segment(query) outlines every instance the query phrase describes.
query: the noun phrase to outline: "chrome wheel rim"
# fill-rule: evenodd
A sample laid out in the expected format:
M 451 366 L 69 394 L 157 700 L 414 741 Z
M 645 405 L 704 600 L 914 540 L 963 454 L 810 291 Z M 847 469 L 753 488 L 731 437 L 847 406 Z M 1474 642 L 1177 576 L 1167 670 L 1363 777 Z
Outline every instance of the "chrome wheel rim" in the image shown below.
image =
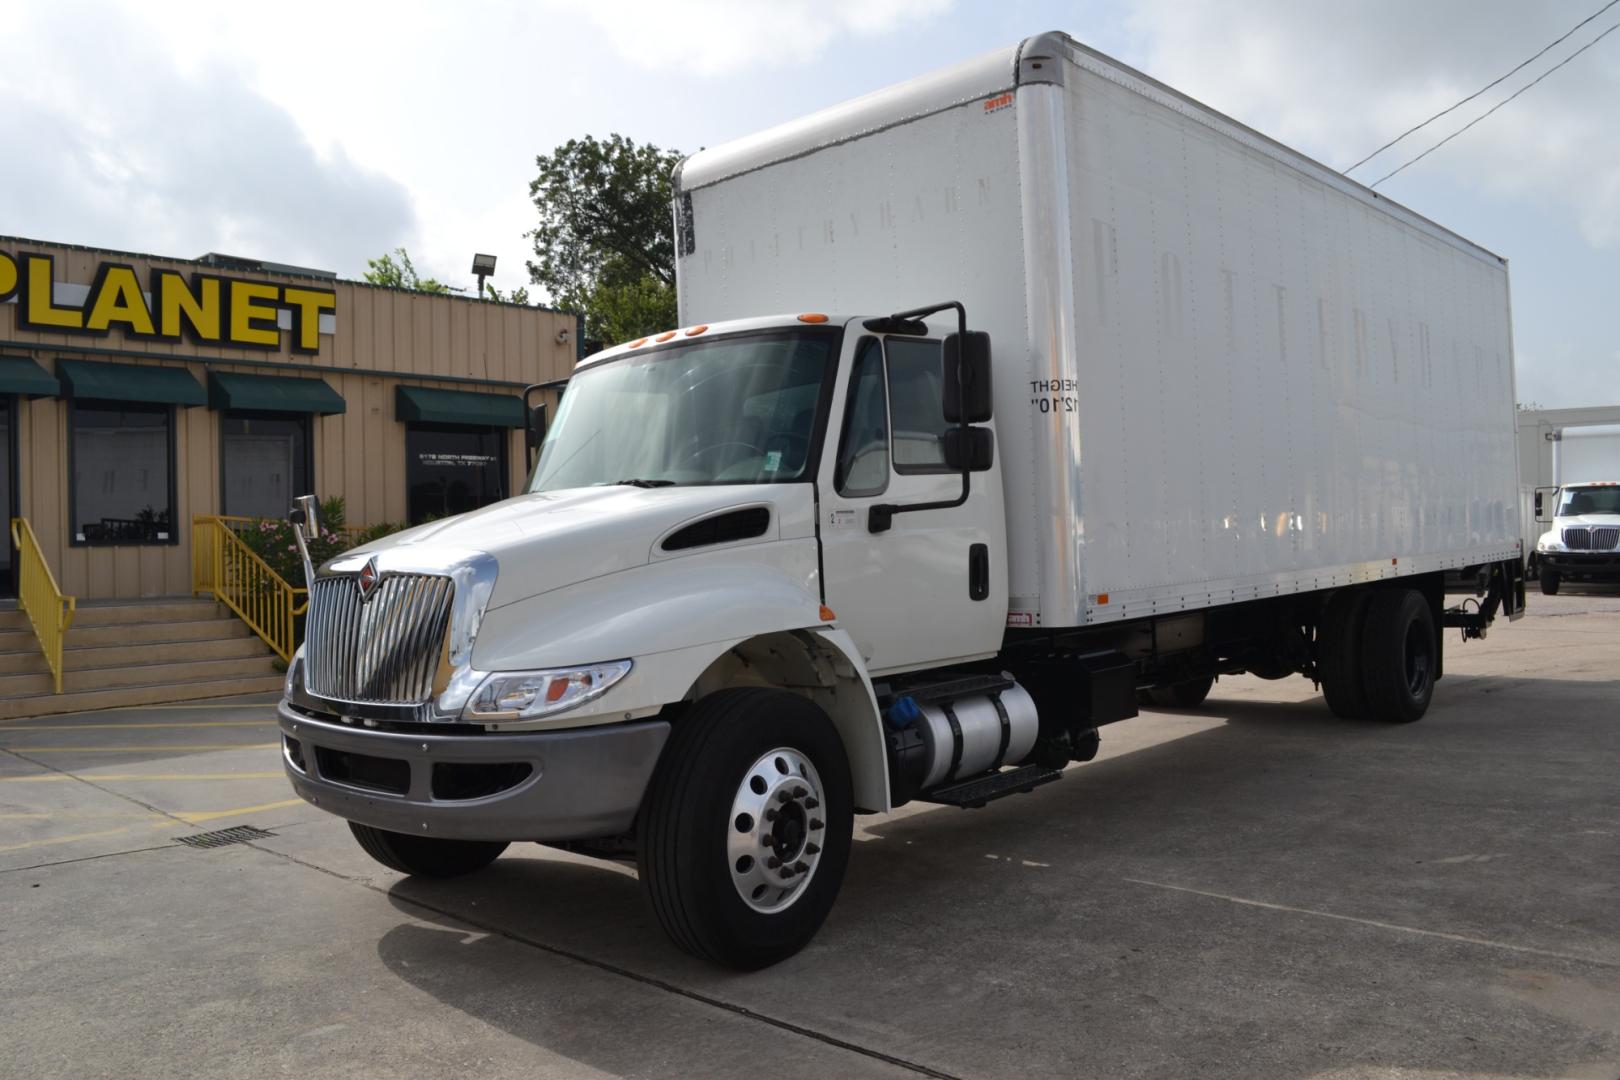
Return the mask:
M 785 747 L 766 752 L 744 774 L 736 792 L 727 824 L 726 850 L 732 880 L 740 899 L 754 911 L 776 915 L 793 904 L 805 891 L 817 868 L 825 836 L 825 808 L 822 784 L 812 763 L 801 752 Z

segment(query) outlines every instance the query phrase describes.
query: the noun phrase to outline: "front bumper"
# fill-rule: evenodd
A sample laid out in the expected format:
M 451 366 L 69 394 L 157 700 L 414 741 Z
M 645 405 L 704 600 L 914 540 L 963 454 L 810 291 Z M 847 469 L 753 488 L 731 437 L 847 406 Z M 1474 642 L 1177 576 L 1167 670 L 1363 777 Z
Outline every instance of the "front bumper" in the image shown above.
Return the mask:
M 1538 564 L 1540 570 L 1551 570 L 1561 575 L 1620 580 L 1620 551 L 1602 552 L 1572 551 L 1538 553 Z
M 669 723 L 659 720 L 529 734 L 470 733 L 464 734 L 417 733 L 359 727 L 306 714 L 283 701 L 278 708 L 285 770 L 297 794 L 314 805 L 349 820 L 396 832 L 469 840 L 556 841 L 615 836 L 629 831 L 669 731 Z

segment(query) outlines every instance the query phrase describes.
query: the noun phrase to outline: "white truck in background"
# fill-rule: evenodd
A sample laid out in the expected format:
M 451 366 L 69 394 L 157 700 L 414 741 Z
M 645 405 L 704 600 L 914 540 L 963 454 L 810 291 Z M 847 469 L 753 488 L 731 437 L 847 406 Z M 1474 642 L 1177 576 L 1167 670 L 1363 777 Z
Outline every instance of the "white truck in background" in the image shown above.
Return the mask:
M 1620 582 L 1620 480 L 1573 483 L 1535 489 L 1535 521 L 1553 526 L 1538 536 L 1533 556 L 1542 593 L 1555 596 L 1564 581 L 1613 583 Z
M 1302 156 L 1059 34 L 1049 34 L 687 159 L 675 175 L 680 327 L 585 358 L 565 391 L 525 495 L 396 535 L 312 568 L 307 640 L 290 667 L 280 717 L 287 773 L 299 794 L 348 821 L 365 850 L 401 872 L 443 876 L 477 870 L 519 840 L 634 860 L 660 920 L 680 946 L 724 965 L 755 969 L 794 953 L 817 932 L 840 889 L 856 813 L 880 813 L 912 800 L 973 807 L 1055 780 L 1096 753 L 1099 727 L 1135 715 L 1139 692 L 1159 689 L 1195 706 L 1222 673 L 1316 679 L 1334 713 L 1407 723 L 1423 716 L 1442 671 L 1443 626 L 1481 637 L 1496 614 L 1523 607 L 1507 274 L 1503 260 Z M 1446 573 L 1480 583 L 1477 608 L 1445 607 Z

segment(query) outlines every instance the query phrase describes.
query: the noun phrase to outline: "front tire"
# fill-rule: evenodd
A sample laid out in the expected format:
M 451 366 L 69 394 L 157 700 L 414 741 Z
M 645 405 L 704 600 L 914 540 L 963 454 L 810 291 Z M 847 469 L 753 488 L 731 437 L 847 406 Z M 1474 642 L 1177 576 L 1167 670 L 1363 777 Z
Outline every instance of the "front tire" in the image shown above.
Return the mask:
M 1545 595 L 1554 595 L 1558 593 L 1561 582 L 1561 578 L 1558 572 L 1544 568 L 1539 572 L 1539 581 L 1541 592 Z
M 451 878 L 471 873 L 484 868 L 496 859 L 508 846 L 508 842 L 461 840 L 403 834 L 384 830 L 350 821 L 350 830 L 363 850 L 382 865 L 408 875 L 433 878 Z
M 676 722 L 642 806 L 637 865 L 658 919 L 676 945 L 724 967 L 756 971 L 799 952 L 822 926 L 840 888 L 847 863 L 853 827 L 852 786 L 845 748 L 828 717 L 815 703 L 783 690 L 749 688 L 723 690 L 702 699 Z
M 1439 666 L 1438 643 L 1431 606 L 1418 591 L 1407 589 L 1389 589 L 1376 592 L 1368 602 L 1362 640 L 1362 676 L 1370 717 L 1396 723 L 1411 723 L 1423 717 L 1430 703 Z

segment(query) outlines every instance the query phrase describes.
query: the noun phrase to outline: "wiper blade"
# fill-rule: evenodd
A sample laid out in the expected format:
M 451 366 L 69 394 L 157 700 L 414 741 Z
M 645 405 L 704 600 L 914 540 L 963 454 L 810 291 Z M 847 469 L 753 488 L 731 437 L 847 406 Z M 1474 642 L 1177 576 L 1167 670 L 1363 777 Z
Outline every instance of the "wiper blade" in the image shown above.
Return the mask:
M 640 488 L 653 488 L 674 486 L 675 481 L 664 479 L 652 479 L 630 478 L 614 482 L 619 486 L 632 486 Z

